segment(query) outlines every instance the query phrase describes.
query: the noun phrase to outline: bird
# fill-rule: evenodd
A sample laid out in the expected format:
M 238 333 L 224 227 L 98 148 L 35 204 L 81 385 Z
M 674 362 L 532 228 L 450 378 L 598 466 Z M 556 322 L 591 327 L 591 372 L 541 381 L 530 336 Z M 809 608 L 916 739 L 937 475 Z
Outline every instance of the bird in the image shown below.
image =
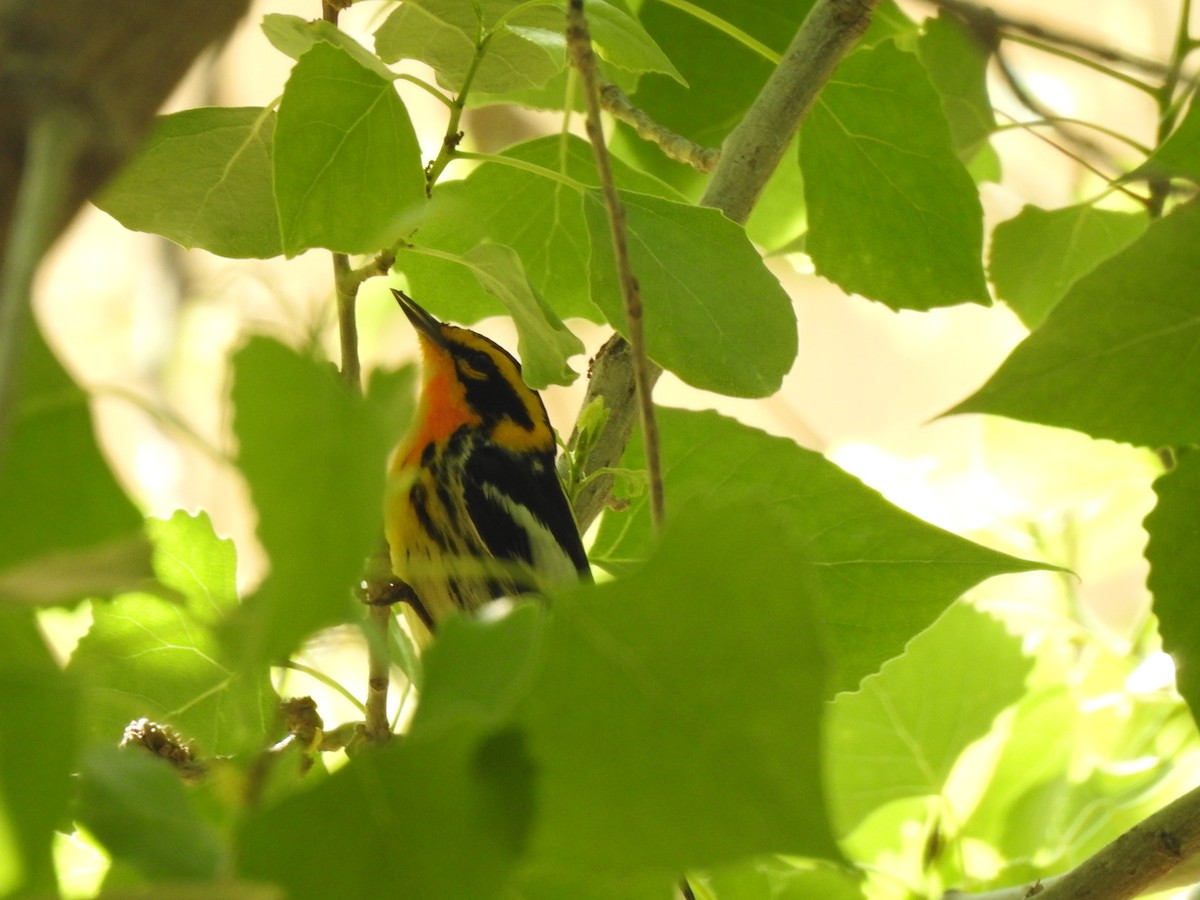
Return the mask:
M 572 509 L 555 469 L 556 441 L 543 401 L 523 380 L 520 363 L 497 343 L 474 331 L 438 320 L 402 291 L 392 289 L 395 298 L 415 330 L 421 350 L 422 377 L 415 423 L 389 457 L 385 526 L 393 573 L 404 588 L 403 596 L 431 632 L 450 615 L 475 612 L 493 599 L 538 591 L 549 585 L 591 580 L 589 563 Z

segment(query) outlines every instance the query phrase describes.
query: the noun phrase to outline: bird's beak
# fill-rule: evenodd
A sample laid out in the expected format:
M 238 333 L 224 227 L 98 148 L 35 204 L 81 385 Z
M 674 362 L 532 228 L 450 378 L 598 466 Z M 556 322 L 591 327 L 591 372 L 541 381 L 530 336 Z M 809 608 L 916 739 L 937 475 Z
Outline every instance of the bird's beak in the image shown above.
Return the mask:
M 426 338 L 438 346 L 442 346 L 444 342 L 442 335 L 442 323 L 421 307 L 401 290 L 392 289 L 393 294 L 399 305 L 420 336 Z

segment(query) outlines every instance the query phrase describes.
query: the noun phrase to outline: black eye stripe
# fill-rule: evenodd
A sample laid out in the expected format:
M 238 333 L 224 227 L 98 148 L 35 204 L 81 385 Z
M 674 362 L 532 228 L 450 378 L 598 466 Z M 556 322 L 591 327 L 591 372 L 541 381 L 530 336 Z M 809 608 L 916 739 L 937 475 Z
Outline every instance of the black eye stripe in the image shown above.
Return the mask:
M 494 361 L 488 353 L 470 348 L 460 348 L 458 354 L 458 361 L 461 369 L 469 376 L 487 378 L 497 373 L 497 368 Z

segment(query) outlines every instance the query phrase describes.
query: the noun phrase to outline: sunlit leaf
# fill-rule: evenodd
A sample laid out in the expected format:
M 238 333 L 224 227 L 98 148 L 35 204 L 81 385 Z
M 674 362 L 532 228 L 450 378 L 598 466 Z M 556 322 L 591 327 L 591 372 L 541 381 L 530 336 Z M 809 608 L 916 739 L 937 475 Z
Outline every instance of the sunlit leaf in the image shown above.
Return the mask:
M 941 99 L 955 147 L 964 163 L 968 163 L 985 147 L 988 136 L 997 128 L 987 88 L 987 69 L 989 57 L 975 35 L 956 17 L 944 9 L 937 18 L 926 20 L 923 33 L 918 42 L 918 55 Z
M 318 41 L 324 41 L 347 52 L 356 62 L 385 79 L 390 80 L 396 77 L 376 56 L 332 23 L 323 19 L 309 20 L 300 16 L 272 13 L 263 17 L 261 26 L 265 35 L 278 50 L 297 60 Z
M 548 170 L 545 174 L 498 162 L 483 164 L 463 180 L 440 183 L 434 192 L 428 221 L 414 237 L 414 244 L 460 257 L 482 241 L 492 241 L 515 249 L 531 283 L 560 317 L 579 316 L 599 321 L 601 315 L 591 300 L 587 272 L 591 246 L 579 190 L 569 182 L 598 186 L 591 149 L 581 138 L 554 136 L 523 142 L 507 148 L 501 155 Z M 467 267 L 438 255 L 424 255 L 418 251 L 399 253 L 395 267 L 409 279 L 414 293 L 432 312 L 467 325 L 503 309 L 480 285 Z M 629 190 L 678 197 L 669 187 L 615 160 L 613 168 L 615 183 Z M 567 184 L 553 176 L 557 173 L 568 177 Z
M 280 102 L 273 155 L 274 185 L 284 252 L 291 256 L 315 246 L 352 254 L 377 251 L 393 243 L 405 218 L 424 198 L 424 177 L 419 146 L 405 107 L 391 81 L 359 62 L 347 51 L 321 40 L 305 51 L 293 69 Z
M 252 339 L 234 356 L 234 426 L 239 442 L 238 465 L 248 482 L 258 514 L 258 535 L 272 563 L 269 577 L 223 628 L 223 642 L 234 649 L 243 664 L 252 666 L 276 663 L 316 629 L 357 618 L 360 605 L 352 593 L 367 559 L 381 540 L 385 461 L 390 448 L 407 427 L 413 389 L 410 370 L 388 380 L 373 379 L 378 395 L 364 400 L 352 394 L 329 364 L 301 356 L 277 342 L 261 337 Z
M 277 118 L 273 109 L 212 107 L 192 109 L 161 117 L 141 150 L 96 199 L 97 205 L 130 229 L 159 234 L 185 247 L 199 247 L 221 256 L 237 258 L 268 258 L 282 253 L 278 214 L 272 187 L 272 149 Z
M 1165 140 L 1155 149 L 1143 164 L 1133 171 L 1130 177 L 1147 176 L 1163 177 L 1180 176 L 1195 182 L 1200 182 L 1200 104 L 1196 104 L 1194 94 L 1185 114 Z
M 1145 230 L 1148 220 L 1144 214 L 1098 209 L 1089 203 L 1050 211 L 1027 205 L 1017 216 L 998 225 L 993 234 L 989 269 L 999 297 L 1007 302 L 1029 328 L 1036 328 L 1077 279 L 1133 241 Z
M 638 20 L 616 5 L 602 0 L 587 0 L 584 7 L 591 36 L 597 50 L 604 59 L 627 70 L 637 72 L 653 72 L 668 75 L 676 81 L 686 85 L 683 78 L 666 55 Z
M 440 900 L 498 897 L 526 842 L 533 806 L 533 770 L 519 731 L 488 732 L 484 722 L 467 711 L 454 726 L 422 739 L 409 739 L 382 751 L 362 754 L 349 765 L 319 785 L 249 818 L 239 832 L 238 864 L 243 875 L 283 885 L 291 898 L 369 897 L 378 894 L 381 884 L 396 896 Z
M 1155 223 L 1138 239 L 1075 282 L 1039 328 L 1013 351 L 990 381 L 951 412 L 985 412 L 1048 425 L 1073 428 L 1094 436 L 1149 446 L 1182 445 L 1200 442 L 1200 418 L 1193 413 L 1200 405 L 1200 369 L 1193 364 L 1195 346 L 1200 337 L 1200 296 L 1194 288 L 1200 276 L 1200 262 L 1193 250 L 1200 237 L 1200 205 L 1192 201 Z
M 1151 566 L 1148 585 L 1154 596 L 1154 611 L 1159 620 L 1164 648 L 1175 661 L 1177 686 L 1196 718 L 1200 713 L 1200 621 L 1195 614 L 1194 603 L 1200 584 L 1200 561 L 1194 551 L 1200 532 L 1200 521 L 1196 514 L 1200 500 L 1200 457 L 1194 452 L 1185 452 L 1179 458 L 1175 467 L 1155 482 L 1157 505 L 1144 522 L 1150 538 L 1145 554 Z
M 170 521 L 150 520 L 149 527 L 155 546 L 154 565 L 159 581 L 174 591 L 176 600 L 148 594 L 127 594 L 93 607 L 93 624 L 72 657 L 70 670 L 78 676 L 86 697 L 84 710 L 85 736 L 90 744 L 116 745 L 127 723 L 143 717 L 175 727 L 205 754 L 226 754 L 262 746 L 273 723 L 276 703 L 264 666 L 256 673 L 236 673 L 222 657 L 216 629 L 239 606 L 235 585 L 235 553 L 231 541 L 217 539 L 207 516 L 177 512 Z
M 660 408 L 659 414 L 665 487 L 676 515 L 684 516 L 691 503 L 710 504 L 721 498 L 766 497 L 777 514 L 806 538 L 803 545 L 821 587 L 818 617 L 827 629 L 832 650 L 833 690 L 854 690 L 862 679 L 901 651 L 908 640 L 931 624 L 964 590 L 993 575 L 1037 569 L 1037 564 L 1007 556 L 945 532 L 901 510 L 820 455 L 718 415 Z M 634 498 L 628 513 L 605 515 L 591 557 L 599 564 L 628 572 L 652 544 L 645 497 Z M 640 444 L 633 442 L 623 464 L 636 469 L 644 465 Z
M 500 24 L 498 19 L 518 6 L 517 0 L 489 0 L 478 5 L 447 0 L 411 0 L 393 11 L 375 33 L 376 50 L 385 63 L 412 58 L 429 64 L 437 74 L 439 84 L 454 92 L 460 91 L 477 55 L 471 86 L 472 92 L 498 93 L 539 87 L 565 66 L 561 11 L 548 6 L 534 5 Z
M 540 389 L 550 384 L 571 384 L 578 375 L 566 362 L 569 357 L 583 353 L 584 345 L 563 323 L 528 281 L 519 257 L 512 248 L 485 241 L 465 253 L 464 259 L 486 291 L 501 301 L 514 320 L 518 333 L 518 352 L 522 362 L 522 373 L 529 386 Z
M 857 692 L 836 697 L 830 713 L 830 796 L 840 833 L 847 833 L 869 813 L 888 802 L 907 797 L 940 795 L 957 759 L 970 743 L 986 734 L 996 716 L 1022 696 L 1032 663 L 1022 652 L 1020 642 L 997 621 L 960 603 L 911 641 L 903 655 L 885 664 L 878 673 L 865 679 Z M 937 685 L 937 703 L 930 704 L 923 686 Z M 963 666 L 962 648 L 970 646 L 972 664 Z
M 925 309 L 967 302 L 990 303 L 982 269 L 982 209 L 975 184 L 956 154 L 940 98 L 917 58 L 889 42 L 853 53 L 843 61 L 819 97 L 804 126 L 800 151 L 810 229 L 804 246 L 818 272 L 843 288 L 899 309 Z
M 601 870 L 683 871 L 773 849 L 805 856 L 839 859 L 825 814 L 818 738 L 827 690 L 825 642 L 818 626 L 819 585 L 804 551 L 804 540 L 766 503 L 720 504 L 692 506 L 690 516 L 680 517 L 644 570 L 610 585 L 555 598 L 540 656 L 541 671 L 522 716 L 540 784 L 533 852 L 539 858 Z M 767 559 L 772 560 L 773 578 L 760 578 Z
M 795 316 L 789 297 L 740 228 L 718 211 L 627 192 L 622 197 L 627 225 L 630 267 L 640 286 L 648 356 L 693 386 L 734 396 L 765 397 L 777 390 L 795 358 L 797 347 Z M 591 242 L 591 297 L 618 331 L 627 333 L 625 314 L 604 201 L 598 191 L 587 192 L 584 206 Z

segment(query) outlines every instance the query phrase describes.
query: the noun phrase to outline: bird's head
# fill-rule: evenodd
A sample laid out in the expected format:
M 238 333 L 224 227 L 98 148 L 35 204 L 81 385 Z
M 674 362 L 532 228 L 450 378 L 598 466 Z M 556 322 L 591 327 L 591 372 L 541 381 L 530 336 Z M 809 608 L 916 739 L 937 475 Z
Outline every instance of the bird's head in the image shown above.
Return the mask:
M 519 362 L 495 342 L 471 330 L 441 322 L 401 291 L 392 289 L 397 301 L 416 331 L 422 352 L 423 370 L 421 402 L 416 429 L 406 462 L 412 464 L 428 445 L 446 440 L 461 427 L 477 428 L 489 440 L 516 452 L 554 452 L 554 438 L 545 408 L 539 394 L 524 383 Z

